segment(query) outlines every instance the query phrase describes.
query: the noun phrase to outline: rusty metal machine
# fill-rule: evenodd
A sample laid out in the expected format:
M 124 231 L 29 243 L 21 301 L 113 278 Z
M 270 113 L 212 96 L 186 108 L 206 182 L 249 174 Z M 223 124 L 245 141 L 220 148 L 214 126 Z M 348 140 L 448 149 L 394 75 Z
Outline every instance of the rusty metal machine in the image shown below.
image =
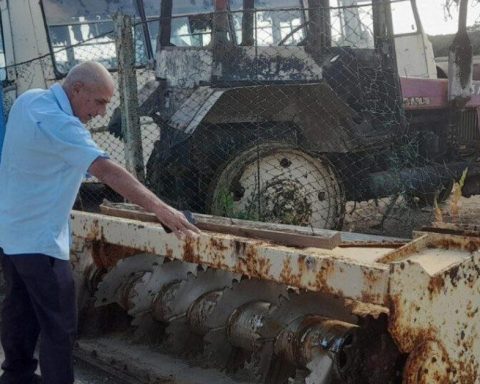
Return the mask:
M 385 383 L 421 384 L 440 383 L 476 384 L 480 382 L 479 300 L 480 286 L 479 232 L 432 231 L 416 232 L 414 241 L 274 224 L 269 224 L 197 215 L 200 228 L 208 228 L 196 239 L 179 239 L 165 232 L 161 225 L 134 215 L 129 218 L 75 211 L 71 216 L 74 236 L 72 258 L 80 290 L 81 316 L 79 348 L 86 355 L 134 376 L 143 383 L 266 383 L 278 384 Z M 284 239 L 302 236 L 316 242 L 317 246 L 301 247 L 282 244 L 255 235 L 255 231 L 281 233 Z M 227 226 L 232 233 L 218 233 Z

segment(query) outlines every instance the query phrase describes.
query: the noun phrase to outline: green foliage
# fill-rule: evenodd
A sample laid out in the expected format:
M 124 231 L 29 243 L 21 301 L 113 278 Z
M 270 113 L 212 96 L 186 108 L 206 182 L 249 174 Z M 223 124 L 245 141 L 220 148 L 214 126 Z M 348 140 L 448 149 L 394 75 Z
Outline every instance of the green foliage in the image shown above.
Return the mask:
M 247 211 L 236 209 L 232 193 L 226 190 L 223 190 L 218 193 L 217 198 L 216 205 L 219 210 L 221 215 L 225 217 L 234 218 L 245 220 L 261 221 L 258 214 L 258 210 L 254 208 L 250 203 Z

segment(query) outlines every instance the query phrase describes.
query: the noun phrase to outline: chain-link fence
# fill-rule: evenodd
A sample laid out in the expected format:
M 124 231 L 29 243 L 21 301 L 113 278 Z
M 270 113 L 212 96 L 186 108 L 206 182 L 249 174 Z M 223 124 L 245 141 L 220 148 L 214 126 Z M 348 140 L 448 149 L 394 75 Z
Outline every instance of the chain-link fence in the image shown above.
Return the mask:
M 472 223 L 476 219 L 470 207 L 476 199 L 465 200 L 459 191 L 463 187 L 465 194 L 476 194 L 475 161 L 478 155 L 480 140 L 476 110 L 472 107 L 454 111 L 445 104 L 433 110 L 426 97 L 405 97 L 405 89 L 424 86 L 413 77 L 401 82 L 395 49 L 401 39 L 415 34 L 393 35 L 391 10 L 407 1 L 348 1 L 344 0 L 276 1 L 231 0 L 227 1 L 162 1 L 157 17 L 136 18 L 132 29 L 138 98 L 136 112 L 140 117 L 140 141 L 146 185 L 164 200 L 178 208 L 238 218 L 410 237 L 412 229 L 432 225 L 433 221 Z M 111 18 L 92 20 L 79 20 L 72 24 L 48 26 L 57 76 L 65 74 L 72 65 L 84 60 L 97 60 L 113 70 L 119 66 L 115 44 L 120 37 Z M 123 109 L 117 92 L 105 117 L 96 119 L 88 125 L 95 140 L 116 161 L 125 165 L 127 133 L 128 127 L 122 126 Z M 119 199 L 107 188 L 91 180 L 84 183 L 76 208 L 92 209 L 104 198 Z M 456 184 L 467 167 L 471 183 Z M 412 45 L 411 62 L 418 55 L 427 56 Z M 28 73 L 28 66 L 16 69 Z

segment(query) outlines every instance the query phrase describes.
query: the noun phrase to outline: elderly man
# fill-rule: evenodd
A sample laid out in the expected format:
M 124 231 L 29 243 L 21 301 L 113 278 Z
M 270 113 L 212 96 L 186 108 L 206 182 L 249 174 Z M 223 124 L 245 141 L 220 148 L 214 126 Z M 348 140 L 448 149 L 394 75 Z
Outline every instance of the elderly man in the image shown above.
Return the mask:
M 103 116 L 114 92 L 114 82 L 108 71 L 99 63 L 87 62 L 78 65 L 71 70 L 62 85 L 56 84 L 47 90 L 34 89 L 24 93 L 14 103 L 9 116 L 0 167 L 0 252 L 7 289 L 2 311 L 1 341 L 5 354 L 5 360 L 2 365 L 3 372 L 0 383 L 25 384 L 40 382 L 34 374 L 38 362 L 32 357 L 40 334 L 40 367 L 44 384 L 73 384 L 72 351 L 77 323 L 74 287 L 69 261 L 69 214 L 84 175 L 88 172 L 131 201 L 156 214 L 159 220 L 179 236 L 195 236 L 199 229 L 189 223 L 181 213 L 160 200 L 123 168 L 112 161 L 96 145 L 83 125 L 97 115 Z

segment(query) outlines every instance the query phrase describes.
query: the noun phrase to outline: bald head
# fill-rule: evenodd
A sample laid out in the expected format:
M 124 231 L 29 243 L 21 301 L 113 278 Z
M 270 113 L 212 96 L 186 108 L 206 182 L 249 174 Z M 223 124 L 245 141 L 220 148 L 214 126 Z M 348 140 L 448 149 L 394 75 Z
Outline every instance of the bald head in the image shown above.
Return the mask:
M 63 85 L 63 87 L 68 89 L 72 86 L 77 82 L 81 82 L 85 84 L 102 84 L 114 86 L 114 82 L 108 70 L 101 64 L 93 61 L 89 61 L 78 64 L 71 69 L 68 73 Z
M 106 107 L 113 95 L 115 84 L 113 78 L 105 67 L 97 62 L 89 61 L 77 65 L 72 68 L 67 75 L 63 84 L 63 87 L 70 101 L 74 115 L 78 117 L 84 124 L 94 117 L 98 115 L 104 115 L 106 112 Z

